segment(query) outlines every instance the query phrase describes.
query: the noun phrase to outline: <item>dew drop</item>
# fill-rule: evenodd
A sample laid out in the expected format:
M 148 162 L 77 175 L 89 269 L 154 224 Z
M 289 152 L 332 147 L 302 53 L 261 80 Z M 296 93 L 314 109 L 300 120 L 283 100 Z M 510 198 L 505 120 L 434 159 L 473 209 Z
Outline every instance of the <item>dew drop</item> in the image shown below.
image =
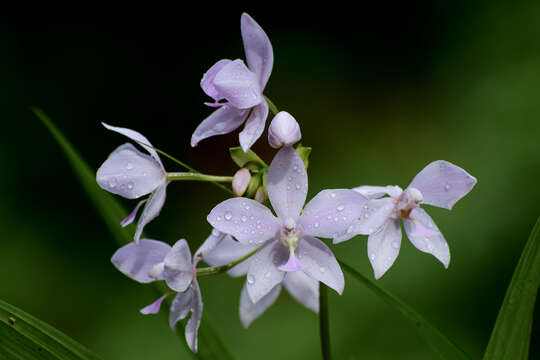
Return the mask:
M 133 164 L 131 162 L 127 162 L 126 167 L 127 170 L 132 170 L 133 168 Z
M 271 275 L 272 274 L 268 271 L 269 272 L 266 272 L 264 276 L 265 278 L 269 278 Z
M 256 218 L 253 216 L 254 215 L 250 216 L 250 220 L 254 220 Z
M 127 185 L 127 188 L 130 190 L 132 190 L 134 186 L 133 182 L 129 182 Z
M 142 174 L 143 177 L 146 177 L 147 175 L 146 171 L 145 173 L 144 171 Z
M 398 249 L 400 244 L 396 241 L 394 241 L 393 243 L 392 241 L 392 246 L 394 249 Z
M 328 215 L 327 218 L 329 220 L 333 219 L 332 218 L 331 215 Z
M 218 230 L 214 228 L 212 231 L 212 235 L 217 237 L 218 235 L 219 237 L 220 233 Z M 220 216 L 219 218 L 218 216 L 218 220 L 221 220 Z
M 302 187 L 300 186 L 302 185 L 296 184 L 295 188 L 298 190 Z
M 371 254 L 370 257 L 370 258 L 373 262 L 375 259 L 375 254 Z
M 364 205 L 363 208 L 364 210 L 368 210 L 369 207 L 366 205 Z
M 339 205 L 336 209 L 340 212 L 344 210 L 344 206 L 343 205 Z
M 336 193 L 333 192 L 329 195 L 333 198 L 335 198 L 336 197 Z
M 228 221 L 232 219 L 232 214 L 230 212 L 226 212 L 224 216 L 227 221 Z
M 365 219 L 369 218 L 370 215 L 367 213 L 365 213 L 364 216 L 364 218 L 367 218 Z
M 247 280 L 248 284 L 252 284 L 251 285 L 255 283 L 255 279 L 253 275 L 248 275 Z
M 241 218 L 242 223 L 243 222 L 246 222 L 247 220 L 247 218 L 244 214 Z
M 292 181 L 293 179 L 290 175 L 288 178 L 288 181 Z
M 115 188 L 117 184 L 117 179 L 115 178 L 113 178 L 109 180 L 109 185 L 111 188 Z
M 289 186 L 287 186 L 287 190 L 291 190 L 291 187 Z
M 444 188 L 446 190 L 444 191 L 449 191 L 450 189 L 450 185 L 448 184 L 446 184 Z
M 350 233 L 348 234 L 352 233 L 353 229 L 353 225 L 350 225 L 347 229 L 347 233 Z
M 339 218 L 337 217 L 335 217 L 334 220 L 336 222 L 338 222 Z
M 321 266 L 319 269 L 321 273 L 323 273 L 327 270 L 325 268 Z
M 319 223 L 317 222 L 315 222 L 314 225 L 315 228 L 318 228 L 319 227 Z
M 294 165 L 293 168 L 294 171 L 297 171 L 298 170 L 298 166 L 296 165 Z
M 216 219 L 217 221 L 221 221 L 222 219 L 219 215 Z

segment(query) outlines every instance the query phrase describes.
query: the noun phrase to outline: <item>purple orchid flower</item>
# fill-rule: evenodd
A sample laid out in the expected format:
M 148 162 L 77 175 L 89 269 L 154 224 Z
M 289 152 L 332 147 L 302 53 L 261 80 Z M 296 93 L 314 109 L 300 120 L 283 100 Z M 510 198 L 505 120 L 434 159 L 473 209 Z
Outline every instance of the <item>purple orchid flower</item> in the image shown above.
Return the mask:
M 247 283 L 247 292 L 251 301 L 255 304 L 282 282 L 286 274 L 297 271 L 303 272 L 308 276 L 329 286 L 341 294 L 344 286 L 343 274 L 333 254 L 325 244 L 314 236 L 332 237 L 346 230 L 360 215 L 367 199 L 358 193 L 348 189 L 323 190 L 308 203 L 300 214 L 306 199 L 308 186 L 306 169 L 298 153 L 290 145 L 281 149 L 274 158 L 269 168 L 267 182 L 267 189 L 270 201 L 277 214 L 276 218 L 269 209 L 256 201 L 245 198 L 234 198 L 226 200 L 214 207 L 207 218 L 210 224 L 219 231 L 229 234 L 242 243 L 250 245 L 264 245 L 253 257 L 248 270 Z
M 201 87 L 206 94 L 214 99 L 215 103 L 204 103 L 209 106 L 218 108 L 198 126 L 192 136 L 191 145 L 195 146 L 202 140 L 212 136 L 230 133 L 245 122 L 244 128 L 239 135 L 240 144 L 245 153 L 261 135 L 264 130 L 269 108 L 263 96 L 263 91 L 270 76 L 273 65 L 273 53 L 271 44 L 263 29 L 245 12 L 241 17 L 241 29 L 248 67 L 241 59 L 231 60 L 225 59 L 219 61 L 206 72 L 201 81 Z
M 241 292 L 239 308 L 239 313 L 242 324 L 246 329 L 257 318 L 265 312 L 277 299 L 283 286 L 288 291 L 290 295 L 303 305 L 317 313 L 319 310 L 319 290 L 318 281 L 308 276 L 302 271 L 287 272 L 284 277 L 282 287 L 281 283 L 277 285 L 266 295 L 256 303 L 252 301 L 247 292 L 248 283 L 246 282 L 243 287 Z M 257 249 L 257 246 L 244 244 L 234 240 L 231 236 L 221 233 L 223 240 L 209 253 L 204 256 L 204 261 L 213 266 L 219 266 L 233 261 L 240 258 Z M 248 258 L 228 271 L 229 275 L 235 277 L 246 275 L 254 258 Z M 214 232 L 220 234 L 215 229 Z
M 421 251 L 434 255 L 447 269 L 450 259 L 450 254 L 448 245 L 442 234 L 431 218 L 419 205 L 424 204 L 445 208 L 450 210 L 456 202 L 468 193 L 476 183 L 476 179 L 461 168 L 446 161 L 441 160 L 430 163 L 418 173 L 408 187 L 404 191 L 398 186 L 361 186 L 353 189 L 372 200 L 366 205 L 366 212 L 345 232 L 333 240 L 335 244 L 349 239 L 358 234 L 368 234 L 368 254 L 376 279 L 380 278 L 393 264 L 399 253 L 402 236 L 399 219 L 403 219 L 406 234 L 414 246 Z
M 134 210 L 121 222 L 121 226 L 126 226 L 134 220 L 141 205 L 146 202 L 144 209 L 139 219 L 134 237 L 135 242 L 138 243 L 144 228 L 149 222 L 158 216 L 164 204 L 166 196 L 166 188 L 168 184 L 166 173 L 160 158 L 146 137 L 139 133 L 130 129 L 110 126 L 104 123 L 103 124 L 107 129 L 121 134 L 137 142 L 148 152 L 150 156 L 141 152 L 130 143 L 123 144 L 110 154 L 108 158 L 97 171 L 96 180 L 100 187 L 110 192 L 129 199 L 135 199 L 145 195 L 150 194 L 149 198 L 138 203 Z M 145 144 L 150 146 L 141 145 Z
M 204 254 L 210 252 L 222 239 L 212 234 L 195 253 L 192 259 L 187 241 L 183 239 L 176 242 L 173 247 L 163 242 L 149 239 L 142 239 L 138 245 L 131 243 L 117 250 L 111 259 L 116 268 L 129 277 L 141 283 L 147 283 L 158 280 L 165 280 L 168 287 L 178 293 L 171 304 L 169 320 L 170 327 L 174 330 L 177 322 L 185 318 L 191 310 L 192 315 L 188 321 L 185 330 L 186 341 L 192 351 L 197 353 L 197 335 L 202 315 L 203 306 L 201 294 L 196 275 L 196 265 L 203 258 Z M 175 292 L 168 292 L 154 302 L 140 310 L 142 314 L 154 314 L 159 312 L 163 300 Z

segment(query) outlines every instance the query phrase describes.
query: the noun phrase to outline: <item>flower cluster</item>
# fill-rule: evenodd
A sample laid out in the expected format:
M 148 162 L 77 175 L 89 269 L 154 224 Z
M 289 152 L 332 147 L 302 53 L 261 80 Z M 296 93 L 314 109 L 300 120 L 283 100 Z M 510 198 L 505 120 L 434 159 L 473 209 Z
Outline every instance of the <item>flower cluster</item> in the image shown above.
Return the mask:
M 144 208 L 139 218 L 133 242 L 119 249 L 112 258 L 113 264 L 124 274 L 141 283 L 164 281 L 170 291 L 140 311 L 144 314 L 157 313 L 167 296 L 176 294 L 170 308 L 170 324 L 173 331 L 178 321 L 192 314 L 185 328 L 186 340 L 192 351 L 197 352 L 197 334 L 202 314 L 203 303 L 197 277 L 226 271 L 232 276 L 247 276 L 241 292 L 239 308 L 241 322 L 246 327 L 274 303 L 283 287 L 301 304 L 318 313 L 320 282 L 341 294 L 344 288 L 344 277 L 338 262 L 330 249 L 320 238 L 331 238 L 334 244 L 348 240 L 360 234 L 368 236 L 368 255 L 377 280 L 391 267 L 399 252 L 402 236 L 400 222 L 402 218 L 407 236 L 420 251 L 432 254 L 447 267 L 450 259 L 449 247 L 441 233 L 430 217 L 419 205 L 425 204 L 449 209 L 475 186 L 476 179 L 460 168 L 446 161 L 435 161 L 425 167 L 404 191 L 398 186 L 362 186 L 352 189 L 327 189 L 321 191 L 306 203 L 308 191 L 307 159 L 310 149 L 297 144 L 301 139 L 300 125 L 290 113 L 278 111 L 263 93 L 273 68 L 273 50 L 267 35 L 248 14 L 241 16 L 241 29 L 248 66 L 241 60 L 220 60 L 203 75 L 200 87 L 215 101 L 205 104 L 217 109 L 196 128 L 191 139 L 192 146 L 211 136 L 229 133 L 245 123 L 239 135 L 241 154 L 232 158 L 241 168 L 232 176 L 214 176 L 193 172 L 167 173 L 156 150 L 145 137 L 136 131 L 102 124 L 108 129 L 124 135 L 143 148 L 145 154 L 130 143 L 119 146 L 97 171 L 97 182 L 103 189 L 129 199 L 136 199 L 149 195 L 138 203 L 133 211 L 120 225 L 126 226 L 135 220 L 139 209 L 144 203 Z M 144 227 L 159 214 L 165 202 L 167 185 L 178 179 L 219 182 L 230 182 L 235 196 L 216 205 L 206 218 L 213 228 L 210 235 L 192 257 L 187 240 L 181 239 L 171 246 L 164 242 L 143 238 Z M 269 166 L 249 149 L 264 131 L 269 109 L 275 114 L 268 130 L 268 142 L 271 147 L 279 149 Z M 196 268 L 201 259 L 212 267 Z M 265 205 L 267 198 L 271 207 Z

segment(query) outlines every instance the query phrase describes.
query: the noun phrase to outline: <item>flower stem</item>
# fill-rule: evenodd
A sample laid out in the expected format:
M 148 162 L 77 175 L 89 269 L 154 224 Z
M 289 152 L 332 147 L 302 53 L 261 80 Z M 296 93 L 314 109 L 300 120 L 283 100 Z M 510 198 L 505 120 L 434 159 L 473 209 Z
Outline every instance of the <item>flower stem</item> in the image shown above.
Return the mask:
M 322 360 L 331 360 L 330 341 L 329 327 L 328 306 L 328 295 L 327 297 L 328 288 L 326 285 L 320 282 L 319 293 L 319 311 L 320 333 L 322 356 Z
M 249 258 L 256 253 L 259 249 L 260 248 L 257 248 L 240 258 L 229 263 L 222 265 L 213 267 L 203 268 L 197 269 L 196 272 L 197 276 L 202 276 L 219 274 L 225 272 L 229 270 L 238 264 L 244 261 Z
M 263 96 L 269 107 L 269 110 L 276 116 L 279 111 L 277 107 L 269 98 L 264 95 Z
M 167 175 L 167 180 L 172 181 L 197 181 L 220 182 L 232 182 L 233 177 L 227 176 L 222 176 L 208 175 L 195 172 L 168 172 Z

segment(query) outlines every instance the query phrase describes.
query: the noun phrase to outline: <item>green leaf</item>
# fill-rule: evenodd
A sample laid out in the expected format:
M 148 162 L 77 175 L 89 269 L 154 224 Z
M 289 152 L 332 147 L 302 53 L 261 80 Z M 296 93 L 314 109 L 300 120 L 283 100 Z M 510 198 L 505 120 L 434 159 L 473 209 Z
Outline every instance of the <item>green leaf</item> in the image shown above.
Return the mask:
M 338 260 L 342 268 L 356 279 L 362 283 L 388 304 L 398 310 L 404 315 L 412 321 L 434 351 L 438 353 L 441 359 L 454 360 L 469 360 L 470 358 L 449 339 L 412 308 L 401 300 L 384 289 L 342 261 Z
M 100 358 L 76 341 L 53 327 L 37 319 L 12 305 L 0 300 L 0 358 L 8 360 L 54 360 L 58 359 L 67 360 L 99 360 Z
M 311 153 L 312 149 L 311 147 L 305 147 L 301 144 L 298 144 L 296 148 L 296 150 L 299 155 L 303 161 L 306 168 L 308 168 L 309 164 L 309 157 Z
M 528 357 L 535 302 L 540 283 L 540 217 L 536 222 L 522 253 L 505 296 L 492 333 L 483 359 L 495 360 L 499 359 L 526 360 Z
M 111 195 L 103 190 L 97 185 L 95 177 L 96 172 L 90 168 L 81 156 L 45 114 L 39 109 L 32 108 L 32 110 L 48 129 L 54 137 L 62 149 L 73 169 L 82 186 L 97 209 L 113 236 L 119 246 L 126 244 L 134 240 L 131 232 L 127 232 L 120 225 L 121 220 L 127 216 L 127 212 L 117 200 Z M 203 318 L 198 336 L 200 345 L 200 353 L 196 355 L 192 353 L 187 346 L 185 340 L 181 341 L 194 359 L 208 360 L 215 359 L 233 359 L 232 355 L 226 347 L 214 328 L 211 324 L 210 316 L 206 313 Z M 155 282 L 153 283 L 161 294 L 163 293 L 162 284 Z M 184 334 L 179 332 L 179 336 L 184 340 Z
M 241 147 L 234 147 L 229 149 L 230 155 L 232 159 L 240 168 L 247 167 L 251 166 L 257 169 L 267 168 L 268 166 L 260 157 L 251 150 L 245 153 Z

